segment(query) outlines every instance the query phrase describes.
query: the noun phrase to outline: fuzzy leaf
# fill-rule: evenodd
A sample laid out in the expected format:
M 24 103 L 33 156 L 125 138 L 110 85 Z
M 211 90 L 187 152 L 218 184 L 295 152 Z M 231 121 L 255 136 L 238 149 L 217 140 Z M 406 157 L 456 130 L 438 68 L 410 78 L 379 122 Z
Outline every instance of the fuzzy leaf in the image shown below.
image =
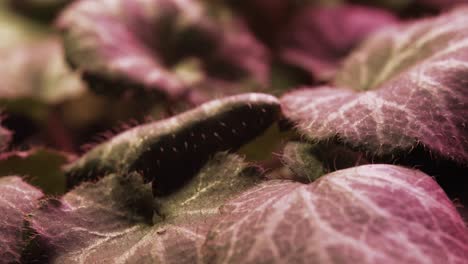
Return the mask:
M 105 1 L 81 0 L 71 5 L 60 18 L 59 26 L 64 33 L 67 56 L 71 63 L 83 71 L 85 77 L 96 90 L 110 94 L 116 94 L 116 89 L 137 88 L 147 91 L 156 91 L 174 98 L 187 93 L 187 87 L 194 84 L 177 74 L 173 67 L 185 59 L 195 57 L 202 61 L 202 72 L 227 75 L 219 78 L 234 79 L 251 76 L 259 82 L 265 82 L 268 77 L 268 56 L 264 47 L 256 41 L 244 26 L 224 10 L 211 10 L 201 1 L 149 0 L 140 1 L 126 0 Z M 108 87 L 98 88 L 102 84 L 116 84 L 111 91 Z
M 439 186 L 429 177 L 421 172 L 391 165 L 365 165 L 328 174 L 317 181 L 308 185 L 284 181 L 274 181 L 266 182 L 244 193 L 222 207 L 223 216 L 207 235 L 207 241 L 203 248 L 205 263 L 464 263 L 468 257 L 468 234 L 463 222 L 450 201 Z
M 304 183 L 308 183 L 313 181 L 322 176 L 328 172 L 371 163 L 366 159 L 365 159 L 363 154 L 352 150 L 332 141 L 312 144 L 307 142 L 302 142 L 292 141 L 287 143 L 283 151 L 282 160 L 286 166 L 292 173 L 292 177 L 286 178 Z
M 218 207 L 227 199 L 258 182 L 258 175 L 237 156 L 219 153 L 187 184 L 172 194 L 164 197 L 157 197 L 155 201 L 155 213 L 151 220 L 153 205 L 151 186 L 145 185 L 138 174 L 124 176 L 110 175 L 95 183 L 84 183 L 67 194 L 60 201 L 52 201 L 33 214 L 32 225 L 49 254 L 49 260 L 54 263 L 197 263 L 200 257 L 200 248 L 210 225 L 219 216 Z
M 269 95 L 252 93 L 229 97 L 209 102 L 189 111 L 165 120 L 135 127 L 122 133 L 95 147 L 72 164 L 67 167 L 69 185 L 72 186 L 84 180 L 89 180 L 115 172 L 127 173 L 135 171 L 144 175 L 147 181 L 156 179 L 158 191 L 165 192 L 175 188 L 193 175 L 211 155 L 218 151 L 229 150 L 235 150 L 260 134 L 277 120 L 279 109 L 278 99 Z
M 390 13 L 380 9 L 362 6 L 346 5 L 317 7 L 313 6 L 305 9 L 295 17 L 281 38 L 281 56 L 287 62 L 302 68 L 319 80 L 328 79 L 333 76 L 336 70 L 345 56 L 366 37 L 371 33 L 386 26 L 391 25 L 396 23 L 396 18 Z
M 25 242 L 23 240 L 23 236 L 25 233 L 24 225 L 25 217 L 36 208 L 38 200 L 43 195 L 41 191 L 33 187 L 22 181 L 20 177 L 12 176 L 0 178 L 0 258 L 2 263 L 19 263 Z
M 283 155 L 282 159 L 288 168 L 292 171 L 295 176 L 294 180 L 305 183 L 311 182 L 325 174 L 325 170 L 321 161 L 313 154 L 315 150 L 315 146 L 311 144 L 307 143 L 299 142 L 289 142 L 285 147 L 283 151 Z
M 39 187 L 47 194 L 52 194 L 57 195 L 65 192 L 66 179 L 61 167 L 66 163 L 71 161 L 72 157 L 68 154 L 48 149 L 40 148 L 36 148 L 26 151 L 22 151 L 8 152 L 0 154 L 0 176 L 17 175 L 25 176 L 29 183 Z
M 420 145 L 427 150 L 446 159 L 463 163 L 468 162 L 468 142 L 467 138 L 468 98 L 467 88 L 468 80 L 468 8 L 465 7 L 433 19 L 427 19 L 404 26 L 384 30 L 370 39 L 347 60 L 344 67 L 337 76 L 336 83 L 346 88 L 335 88 L 325 87 L 314 89 L 303 89 L 289 93 L 282 98 L 283 113 L 297 125 L 297 129 L 309 139 L 319 141 L 324 141 L 335 138 L 342 140 L 345 144 L 363 149 L 373 155 L 384 156 L 398 156 Z

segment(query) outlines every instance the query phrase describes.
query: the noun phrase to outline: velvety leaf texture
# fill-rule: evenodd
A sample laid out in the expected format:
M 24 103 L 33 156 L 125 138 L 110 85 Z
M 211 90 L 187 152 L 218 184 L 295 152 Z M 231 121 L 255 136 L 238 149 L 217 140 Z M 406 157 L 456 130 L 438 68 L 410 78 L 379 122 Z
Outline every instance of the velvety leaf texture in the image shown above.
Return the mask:
M 282 160 L 288 168 L 290 168 L 295 176 L 295 180 L 301 182 L 308 183 L 313 181 L 324 174 L 324 170 L 322 162 L 313 154 L 315 146 L 311 144 L 300 142 L 290 142 L 284 147 L 283 153 Z
M 338 5 L 321 7 L 312 6 L 305 9 L 295 17 L 281 38 L 281 55 L 284 60 L 289 63 L 300 67 L 309 72 L 314 78 L 321 79 L 327 79 L 331 78 L 345 56 L 367 36 L 376 30 L 392 24 L 396 24 L 396 18 L 390 13 L 380 9 L 361 6 L 349 5 Z
M 277 119 L 279 112 L 279 104 L 277 99 L 271 95 L 250 93 L 228 97 L 203 104 L 196 108 L 168 119 L 135 127 L 122 133 L 95 147 L 72 164 L 66 168 L 71 186 L 81 181 L 92 179 L 114 172 L 128 172 L 135 171 L 143 174 L 147 180 L 157 179 L 157 183 L 161 191 L 172 189 L 183 182 L 181 175 L 188 177 L 196 172 L 211 155 L 218 151 L 229 150 L 235 150 L 260 134 L 272 124 Z M 181 178 L 174 180 L 174 174 Z
M 229 79 L 241 76 L 250 76 L 263 84 L 268 78 L 268 55 L 265 48 L 251 35 L 245 27 L 228 13 L 210 10 L 203 1 L 147 0 L 140 1 L 126 0 L 108 0 L 104 1 L 82 0 L 71 5 L 62 15 L 59 21 L 59 26 L 64 33 L 66 53 L 71 63 L 83 71 L 85 77 L 95 88 L 108 93 L 116 93 L 116 88 L 142 88 L 148 91 L 158 91 L 174 98 L 187 93 L 187 87 L 193 84 L 175 71 L 176 65 L 188 58 L 196 58 L 200 60 L 203 72 L 217 73 L 222 72 L 229 76 L 221 76 Z M 114 84 L 112 88 L 99 88 L 100 84 Z
M 22 181 L 21 177 L 11 176 L 0 178 L 0 258 L 0 262 L 5 263 L 18 263 L 20 260 L 22 251 L 25 244 L 23 240 L 23 236 L 25 232 L 24 225 L 25 217 L 35 209 L 39 199 L 43 195 L 41 191 L 33 187 Z
M 221 210 L 224 216 L 210 232 L 203 249 L 205 263 L 466 263 L 468 248 L 468 234 L 463 222 L 451 202 L 440 187 L 428 176 L 418 171 L 390 165 L 366 165 L 331 173 L 308 185 L 284 181 L 272 181 L 266 182 L 246 192 L 223 206 Z
M 220 153 L 210 160 L 195 177 L 182 188 L 170 195 L 153 199 L 150 186 L 144 183 L 138 174 L 124 176 L 110 175 L 95 183 L 85 183 L 67 194 L 59 201 L 51 201 L 32 215 L 32 226 L 38 234 L 39 240 L 52 263 L 199 263 L 201 246 L 211 224 L 219 215 L 218 208 L 228 198 L 250 187 L 259 180 L 257 173 L 251 169 L 237 156 Z
M 282 98 L 283 113 L 296 124 L 298 130 L 310 139 L 319 141 L 337 138 L 354 147 L 359 147 L 374 155 L 398 155 L 400 150 L 407 152 L 418 146 L 422 146 L 430 152 L 447 159 L 463 163 L 468 162 L 467 118 L 468 112 L 468 8 L 464 7 L 438 17 L 380 31 L 349 57 L 336 79 L 336 84 L 342 88 L 321 87 L 314 89 L 302 89 L 289 93 Z

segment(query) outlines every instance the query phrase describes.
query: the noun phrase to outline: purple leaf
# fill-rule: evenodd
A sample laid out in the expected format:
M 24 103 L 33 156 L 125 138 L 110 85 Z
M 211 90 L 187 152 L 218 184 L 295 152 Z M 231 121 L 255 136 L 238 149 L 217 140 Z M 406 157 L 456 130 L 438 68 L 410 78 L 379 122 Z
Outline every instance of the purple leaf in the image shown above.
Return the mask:
M 250 168 L 237 156 L 219 153 L 189 182 L 179 190 L 167 196 L 153 198 L 150 185 L 144 183 L 138 174 L 124 176 L 110 175 L 95 183 L 84 183 L 67 194 L 59 201 L 51 201 L 33 214 L 31 223 L 52 262 L 67 263 L 139 263 L 143 262 L 156 263 L 197 263 L 200 258 L 200 249 L 208 229 L 218 216 L 218 207 L 231 197 L 253 185 L 258 181 L 257 173 Z
M 347 145 L 364 150 L 372 155 L 398 157 L 418 147 L 422 147 L 431 153 L 448 160 L 462 164 L 468 162 L 468 142 L 467 138 L 468 98 L 467 88 L 468 78 L 468 8 L 461 8 L 456 11 L 437 17 L 382 31 L 371 38 L 348 58 L 335 81 L 340 88 L 323 87 L 314 89 L 303 89 L 289 93 L 282 98 L 282 108 L 286 117 L 294 122 L 298 130 L 310 140 L 324 141 L 336 138 Z
M 454 207 L 441 188 L 429 177 L 421 172 L 391 165 L 367 165 L 339 171 L 326 175 L 317 181 L 308 185 L 284 181 L 274 181 L 266 182 L 244 193 L 222 207 L 223 216 L 208 234 L 206 243 L 203 248 L 205 263 L 464 263 L 468 257 L 468 234 L 463 222 Z
M 25 233 L 24 225 L 25 217 L 35 209 L 39 198 L 43 196 L 42 192 L 22 181 L 20 177 L 12 176 L 0 178 L 0 258 L 3 263 L 19 263 L 25 243 L 23 236 Z
M 211 75 L 222 74 L 219 78 L 235 79 L 252 78 L 263 84 L 268 78 L 268 56 L 264 47 L 256 41 L 243 25 L 229 14 L 210 10 L 200 1 L 151 0 L 139 1 L 126 0 L 106 1 L 82 0 L 71 5 L 60 18 L 59 26 L 64 33 L 67 56 L 73 65 L 82 70 L 86 79 L 97 89 L 100 84 L 114 83 L 116 87 L 105 87 L 103 92 L 116 93 L 118 88 L 142 88 L 147 91 L 156 91 L 171 97 L 181 96 L 188 92 L 188 87 L 194 84 L 178 74 L 175 68 L 186 59 L 195 58 L 200 59 L 202 66 L 201 72 Z
M 72 186 L 83 181 L 92 180 L 110 173 L 118 172 L 122 173 L 137 172 L 141 174 L 149 181 L 156 180 L 158 192 L 166 192 L 179 185 L 192 176 L 206 161 L 210 156 L 219 151 L 233 151 L 261 134 L 277 120 L 279 112 L 279 101 L 271 95 L 255 93 L 248 93 L 211 101 L 191 110 L 167 119 L 138 126 L 123 132 L 95 147 L 67 167 L 69 185 Z
M 307 71 L 315 78 L 321 80 L 331 78 L 345 56 L 366 37 L 371 33 L 386 26 L 396 23 L 396 18 L 390 13 L 379 9 L 361 6 L 345 5 L 339 5 L 335 6 L 315 7 L 313 6 L 305 9 L 295 17 L 281 38 L 281 55 L 284 60 L 289 63 L 300 67 Z

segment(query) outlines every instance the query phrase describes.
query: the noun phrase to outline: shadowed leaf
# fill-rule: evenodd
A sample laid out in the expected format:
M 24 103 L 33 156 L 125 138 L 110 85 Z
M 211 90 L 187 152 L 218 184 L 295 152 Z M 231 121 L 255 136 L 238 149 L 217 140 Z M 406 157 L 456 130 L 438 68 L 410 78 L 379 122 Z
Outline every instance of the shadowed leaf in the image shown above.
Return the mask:
M 312 77 L 319 80 L 330 79 L 334 74 L 345 56 L 366 37 L 375 31 L 389 25 L 396 24 L 396 18 L 390 13 L 380 9 L 361 6 L 346 5 L 320 7 L 312 6 L 305 9 L 301 12 L 293 19 L 283 35 L 281 36 L 280 53 L 283 59 L 290 64 L 298 66 L 310 73 Z
M 70 187 L 84 180 L 91 180 L 109 173 L 116 172 L 126 173 L 135 171 L 144 175 L 146 180 L 156 179 L 158 192 L 168 192 L 180 185 L 198 170 L 211 155 L 218 151 L 229 150 L 233 151 L 257 136 L 269 127 L 277 119 L 279 112 L 279 105 L 276 98 L 269 95 L 251 93 L 224 98 L 206 103 L 196 108 L 168 119 L 139 126 L 126 131 L 97 146 L 66 168 Z
M 17 175 L 23 176 L 31 184 L 39 187 L 47 194 L 61 194 L 65 192 L 66 179 L 61 167 L 73 158 L 68 154 L 48 149 L 37 148 L 26 151 L 22 151 L 8 152 L 0 154 L 0 176 Z

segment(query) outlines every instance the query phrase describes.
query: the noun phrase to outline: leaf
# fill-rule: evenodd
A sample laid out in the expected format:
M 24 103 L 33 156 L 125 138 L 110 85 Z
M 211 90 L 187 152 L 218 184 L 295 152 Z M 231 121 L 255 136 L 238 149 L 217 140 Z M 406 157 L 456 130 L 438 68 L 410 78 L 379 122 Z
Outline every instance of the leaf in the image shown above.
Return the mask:
M 281 100 L 282 108 L 286 117 L 295 123 L 298 130 L 310 140 L 321 141 L 337 138 L 345 144 L 369 153 L 373 156 L 401 157 L 417 147 L 421 147 L 436 156 L 463 164 L 468 162 L 468 142 L 467 137 L 468 97 L 466 91 L 468 68 L 467 54 L 468 50 L 468 24 L 467 7 L 435 18 L 423 20 L 403 26 L 384 30 L 372 37 L 348 58 L 336 79 L 337 85 L 344 88 L 323 87 L 314 89 L 301 89 L 285 95 Z
M 351 150 L 336 142 L 331 141 L 312 144 L 307 142 L 293 141 L 287 143 L 283 151 L 282 160 L 286 166 L 288 168 L 293 172 L 293 177 L 285 178 L 305 183 L 309 183 L 329 172 L 342 169 L 349 168 L 370 163 L 364 156 L 362 153 Z
M 7 1 L 0 2 L 0 37 L 3 41 L 0 45 L 0 54 L 2 57 L 2 64 L 0 64 L 0 102 L 3 107 L 9 107 L 13 104 L 23 104 L 23 108 L 29 108 L 24 106 L 27 102 L 30 106 L 32 100 L 35 103 L 54 104 L 66 99 L 79 95 L 84 89 L 83 85 L 77 75 L 73 74 L 65 63 L 64 57 L 59 38 L 46 26 L 36 23 L 17 15 L 10 9 Z M 14 1 L 20 4 L 26 1 Z
M 7 1 L 0 1 L 0 37 L 2 38 L 2 42 L 0 44 L 0 50 L 16 47 L 19 44 L 30 43 L 42 38 L 49 32 L 48 28 L 42 25 L 33 22 L 20 16 L 15 14 L 9 7 Z
M 434 8 L 438 10 L 446 10 L 457 6 L 458 5 L 464 4 L 468 3 L 468 1 L 464 0 L 417 0 L 416 2 L 420 3 L 422 5 Z
M 212 229 L 203 248 L 204 256 L 204 263 L 462 263 L 467 259 L 468 245 L 468 234 L 463 222 L 450 201 L 439 186 L 429 177 L 421 172 L 391 165 L 366 165 L 331 173 L 308 185 L 285 181 L 272 181 L 266 182 L 246 192 L 229 202 L 221 208 L 223 216 Z
M 195 173 L 214 152 L 229 150 L 234 151 L 263 132 L 278 118 L 279 110 L 278 100 L 271 95 L 250 93 L 225 98 L 211 101 L 191 110 L 168 119 L 135 127 L 120 134 L 97 146 L 85 154 L 78 160 L 66 167 L 70 187 L 84 180 L 91 180 L 115 172 L 127 173 L 135 171 L 144 175 L 146 180 L 156 179 L 159 192 L 167 192 L 181 184 Z M 176 180 L 172 175 L 177 175 Z
M 202 62 L 202 72 L 217 76 L 222 79 L 232 80 L 247 78 L 251 78 L 263 83 L 268 80 L 268 55 L 266 50 L 248 31 L 245 26 L 224 9 L 219 10 L 211 9 L 202 1 L 181 2 L 173 0 L 153 0 L 137 1 L 127 0 L 105 1 L 83 0 L 70 5 L 59 19 L 59 27 L 64 32 L 66 53 L 71 63 L 82 71 L 84 77 L 96 91 L 108 94 L 115 94 L 122 90 L 151 91 L 174 98 L 185 95 L 194 83 L 188 82 L 183 76 L 179 76 L 173 67 L 185 59 L 196 58 Z M 114 84 L 111 89 L 105 84 Z
M 44 193 L 57 195 L 65 192 L 65 185 L 66 179 L 61 167 L 72 160 L 72 155 L 44 148 L 34 148 L 27 151 L 18 151 L 8 152 L 0 154 L 0 176 L 19 175 L 24 176 L 30 184 L 40 187 Z
M 310 73 L 312 77 L 319 80 L 330 79 L 334 74 L 345 56 L 356 46 L 369 35 L 377 30 L 396 23 L 396 18 L 390 13 L 380 9 L 355 5 L 337 5 L 335 6 L 325 6 L 321 7 L 311 6 L 305 9 L 294 17 L 289 26 L 285 29 L 280 42 L 280 54 L 283 60 L 293 65 L 298 66 Z
M 317 157 L 314 153 L 316 149 L 314 145 L 306 143 L 300 142 L 289 142 L 284 148 L 282 160 L 286 165 L 293 173 L 295 175 L 294 180 L 305 183 L 308 183 L 313 181 L 325 174 L 325 170 L 321 161 Z
M 150 185 L 144 184 L 138 173 L 126 176 L 110 175 L 95 183 L 84 183 L 67 194 L 59 201 L 51 201 L 33 214 L 31 224 L 49 253 L 49 261 L 55 263 L 197 263 L 200 257 L 200 248 L 210 225 L 218 216 L 218 207 L 227 199 L 258 182 L 258 175 L 237 156 L 219 153 L 187 184 L 172 194 L 164 197 L 157 197 L 155 203 L 155 214 L 151 220 L 153 203 Z
M 65 64 L 59 39 L 52 37 L 45 40 L 37 42 L 33 44 L 2 51 L 4 58 L 4 63 L 0 70 L 2 74 L 2 86 L 0 86 L 0 98 L 4 100 L 29 97 L 37 98 L 38 100 L 50 103 L 55 103 L 67 97 L 79 95 L 83 90 L 83 86 L 80 82 L 78 77 L 71 73 Z M 47 58 L 46 64 L 43 64 Z
M 54 19 L 57 13 L 65 6 L 69 3 L 73 1 L 73 0 L 22 0 L 8 0 L 9 5 L 11 5 L 14 9 L 16 11 L 23 13 L 30 18 L 34 18 L 39 20 L 48 22 Z
M 12 132 L 2 126 L 1 127 L 1 122 L 0 124 L 0 152 L 4 151 L 9 145 L 11 141 L 12 137 Z
M 23 240 L 23 235 L 25 234 L 24 223 L 25 217 L 34 210 L 37 205 L 38 199 L 43 196 L 42 192 L 22 181 L 20 177 L 12 176 L 0 178 L 0 255 L 1 261 L 5 263 L 19 263 L 25 242 Z

